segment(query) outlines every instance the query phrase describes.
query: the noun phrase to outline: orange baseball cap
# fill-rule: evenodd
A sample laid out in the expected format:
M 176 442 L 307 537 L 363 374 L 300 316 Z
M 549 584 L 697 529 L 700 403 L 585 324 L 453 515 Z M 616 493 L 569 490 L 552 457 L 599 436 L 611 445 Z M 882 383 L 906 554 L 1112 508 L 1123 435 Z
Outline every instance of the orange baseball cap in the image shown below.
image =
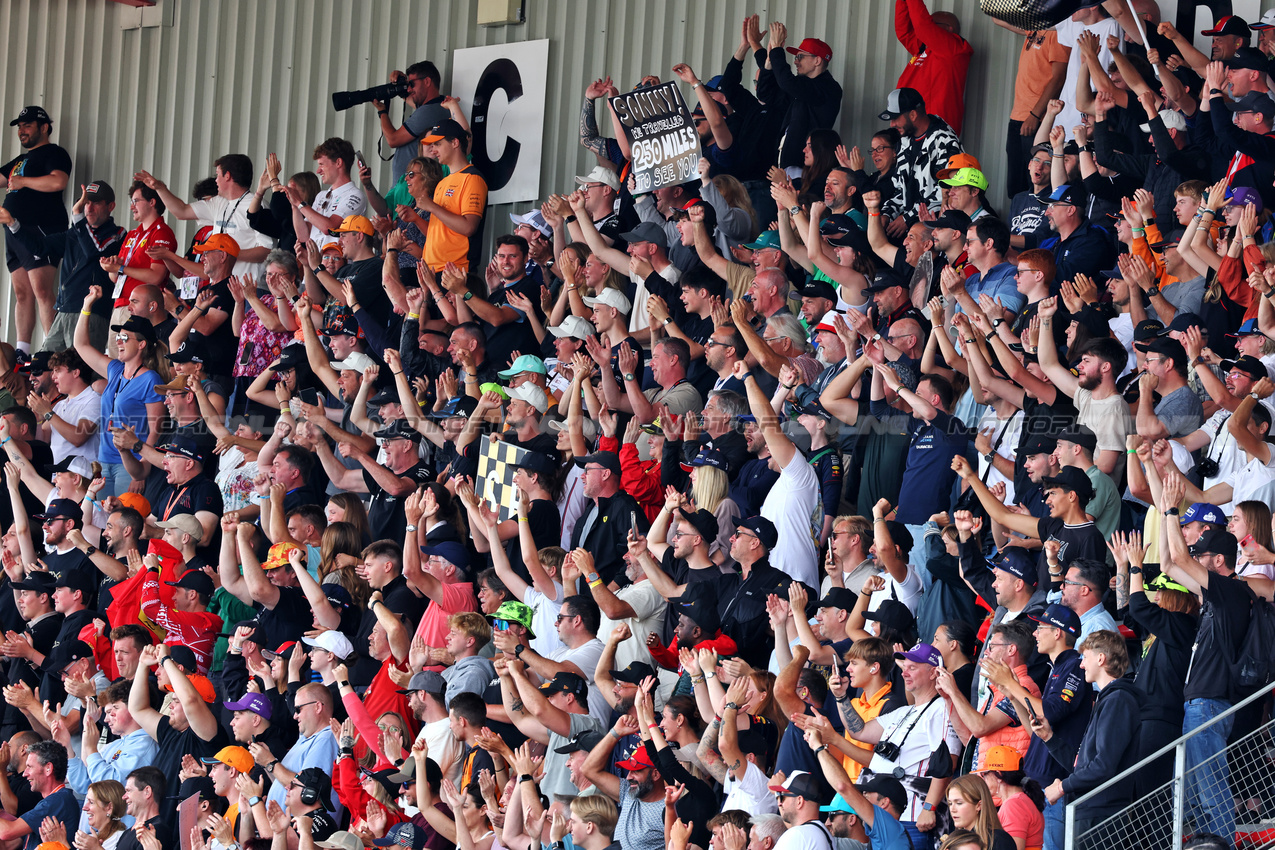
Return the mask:
M 285 542 L 273 544 L 269 550 L 267 559 L 262 565 L 262 570 L 271 570 L 290 565 L 289 556 L 291 552 L 295 550 L 305 552 L 301 548 L 295 544 Z
M 218 751 L 213 758 L 200 758 L 206 766 L 219 762 L 225 764 L 242 773 L 249 773 L 255 765 L 255 761 L 249 751 L 239 746 L 227 746 Z
M 151 511 L 151 506 L 148 500 L 140 494 L 127 492 L 117 497 L 120 504 L 125 507 L 131 508 L 135 510 L 144 517 L 150 515 Z
M 204 242 L 193 247 L 192 251 L 197 254 L 218 250 L 223 251 L 233 258 L 237 258 L 240 253 L 240 247 L 237 241 L 225 233 L 213 233 Z
M 964 152 L 953 155 L 949 159 L 946 167 L 938 171 L 936 175 L 936 179 L 941 180 L 947 179 L 955 175 L 957 171 L 963 168 L 973 168 L 981 171 L 981 165 L 976 157 L 970 154 Z
M 367 217 L 359 215 L 351 215 L 344 218 L 342 222 L 337 228 L 329 230 L 329 234 L 335 236 L 343 232 L 358 232 L 370 237 L 374 235 L 375 230 L 371 222 Z
M 329 242 L 322 247 L 321 252 L 323 254 L 334 254 L 339 257 L 344 257 L 343 250 L 339 242 Z
M 1022 754 L 1010 747 L 1001 745 L 992 747 L 987 751 L 982 770 L 977 772 L 998 771 L 1016 771 L 1020 769 L 1022 764 Z

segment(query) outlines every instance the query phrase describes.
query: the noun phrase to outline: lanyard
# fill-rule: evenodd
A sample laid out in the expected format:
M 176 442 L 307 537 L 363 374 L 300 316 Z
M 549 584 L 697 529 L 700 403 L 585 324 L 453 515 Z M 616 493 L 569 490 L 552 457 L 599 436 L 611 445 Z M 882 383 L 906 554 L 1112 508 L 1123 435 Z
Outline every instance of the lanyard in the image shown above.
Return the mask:
M 183 488 L 170 496 L 165 508 L 163 519 L 167 522 L 169 520 L 173 510 L 176 505 L 190 488 L 189 481 Z

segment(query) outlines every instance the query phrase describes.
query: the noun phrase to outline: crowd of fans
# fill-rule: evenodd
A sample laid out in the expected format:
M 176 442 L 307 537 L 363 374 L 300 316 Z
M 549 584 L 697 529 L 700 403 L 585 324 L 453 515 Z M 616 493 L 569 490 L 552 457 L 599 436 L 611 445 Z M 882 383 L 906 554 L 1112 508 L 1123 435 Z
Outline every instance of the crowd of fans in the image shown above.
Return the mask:
M 1252 692 L 1235 672 L 1254 607 L 1275 596 L 1273 416 L 1275 351 L 1275 98 L 1269 89 L 1275 18 L 1218 20 L 1207 57 L 1143 1 L 1110 0 L 1023 39 L 1006 136 L 1008 187 L 993 187 L 960 138 L 971 46 L 954 15 L 896 0 L 896 34 L 911 56 L 863 148 L 834 131 L 843 91 L 827 69 L 835 46 L 748 16 L 729 64 L 709 80 L 677 64 L 702 147 L 698 180 L 633 197 L 628 145 L 604 98 L 620 90 L 606 77 L 586 89 L 579 138 L 597 165 L 512 222 L 488 220 L 484 176 L 468 162 L 468 120 L 428 60 L 407 67 L 405 117 L 372 103 L 393 156 L 389 186 L 339 137 L 315 146 L 313 172 L 227 153 L 185 201 L 158 176 L 139 169 L 125 191 L 132 230 L 115 223 L 116 190 L 102 177 L 75 183 L 49 113 L 30 105 L 13 121 L 24 152 L 4 167 L 1 222 L 17 307 L 16 345 L 0 344 L 0 448 L 4 451 L 0 842 L 29 850 L 321 848 L 671 850 L 1062 850 L 1067 805 L 1080 835 L 1173 777 L 1172 755 L 1111 786 L 1106 781 L 1188 731 L 1187 833 L 1198 847 L 1229 848 L 1243 817 L 1267 814 L 1268 796 L 1229 777 L 1225 745 L 1260 724 L 1263 706 L 1210 722 Z M 184 250 L 167 221 L 199 224 Z M 479 473 L 484 451 L 506 462 Z

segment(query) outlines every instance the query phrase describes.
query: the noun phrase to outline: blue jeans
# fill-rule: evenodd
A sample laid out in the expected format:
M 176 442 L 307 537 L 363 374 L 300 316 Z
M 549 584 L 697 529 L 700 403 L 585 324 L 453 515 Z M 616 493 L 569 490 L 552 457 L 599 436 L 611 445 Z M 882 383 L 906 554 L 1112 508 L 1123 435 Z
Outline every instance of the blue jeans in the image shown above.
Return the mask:
M 1225 750 L 1233 722 L 1233 716 L 1213 724 L 1186 741 L 1187 794 L 1190 815 L 1194 821 L 1194 832 L 1210 832 L 1232 841 L 1235 833 L 1234 800 L 1229 784 L 1229 772 Z M 1184 734 L 1194 731 L 1232 707 L 1228 701 L 1210 699 L 1196 699 L 1186 702 L 1183 729 Z
M 1043 850 L 1063 850 L 1065 843 L 1065 812 L 1066 802 L 1064 798 L 1055 803 L 1047 803 L 1043 811 L 1044 823 Z
M 900 823 L 908 835 L 911 841 L 912 850 L 930 850 L 933 846 L 933 838 L 931 832 L 923 832 L 918 829 L 915 822 L 909 821 L 900 821 Z
M 128 491 L 133 479 L 127 471 L 123 463 L 102 463 L 102 475 L 105 479 L 105 485 L 99 497 L 104 498 L 113 496 L 117 497 Z

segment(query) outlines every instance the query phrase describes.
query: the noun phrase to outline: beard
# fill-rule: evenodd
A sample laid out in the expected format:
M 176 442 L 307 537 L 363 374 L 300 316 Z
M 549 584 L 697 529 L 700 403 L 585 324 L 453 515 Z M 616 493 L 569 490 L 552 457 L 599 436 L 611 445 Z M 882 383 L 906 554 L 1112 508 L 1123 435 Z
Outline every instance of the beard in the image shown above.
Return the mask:
M 628 780 L 630 785 L 630 793 L 633 798 L 640 800 L 651 793 L 654 789 L 654 780 L 653 776 L 648 775 L 646 779 L 639 783 L 632 780 Z
M 1091 391 L 1097 388 L 1101 383 L 1101 377 L 1088 374 L 1080 375 L 1077 381 L 1078 385 L 1082 388 Z

